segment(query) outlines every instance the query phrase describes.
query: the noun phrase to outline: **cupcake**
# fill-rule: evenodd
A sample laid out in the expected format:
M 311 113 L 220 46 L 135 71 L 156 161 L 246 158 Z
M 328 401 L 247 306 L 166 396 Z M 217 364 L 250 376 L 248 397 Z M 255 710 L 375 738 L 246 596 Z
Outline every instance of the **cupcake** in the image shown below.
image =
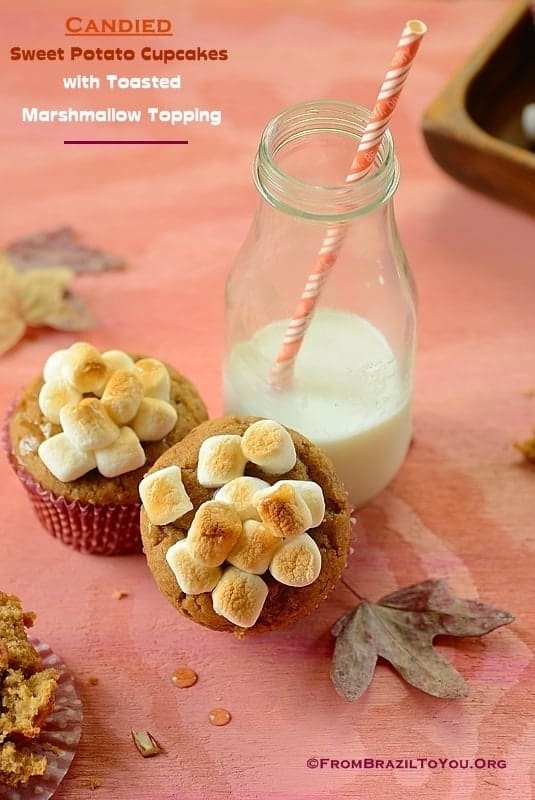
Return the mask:
M 193 385 L 172 367 L 158 360 L 117 350 L 99 351 L 89 343 L 77 342 L 67 349 L 54 352 L 45 363 L 43 371 L 22 393 L 8 418 L 6 435 L 9 460 L 26 490 L 41 523 L 51 534 L 79 551 L 107 555 L 133 552 L 141 550 L 138 485 L 144 474 L 161 455 L 207 417 L 205 405 Z
M 328 457 L 305 437 L 269 419 L 227 417 L 204 422 L 161 456 L 140 483 L 142 540 L 148 563 L 160 590 L 182 615 L 212 630 L 231 632 L 241 639 L 245 634 L 266 632 L 308 615 L 326 598 L 345 566 L 349 544 L 350 524 L 347 495 Z
M 0 798 L 19 799 L 34 797 L 50 798 L 70 767 L 81 732 L 81 705 L 72 678 L 59 658 L 44 644 L 28 637 L 26 629 L 33 625 L 35 614 L 23 611 L 18 597 L 0 591 Z

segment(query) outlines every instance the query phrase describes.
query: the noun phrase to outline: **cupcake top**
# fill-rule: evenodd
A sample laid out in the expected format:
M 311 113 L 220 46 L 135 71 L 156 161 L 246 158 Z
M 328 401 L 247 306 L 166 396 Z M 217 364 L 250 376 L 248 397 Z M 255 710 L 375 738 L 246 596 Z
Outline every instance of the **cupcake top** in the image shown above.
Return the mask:
M 348 534 L 347 508 L 342 488 L 325 456 L 308 441 L 272 420 L 226 418 L 205 423 L 160 459 L 140 483 L 140 494 L 143 505 L 142 526 L 146 536 L 145 547 L 150 565 L 166 595 L 183 611 L 189 596 L 199 605 L 210 597 L 210 613 L 197 620 L 217 629 L 251 629 L 257 625 L 271 593 L 273 601 L 281 592 L 310 587 L 310 593 L 302 598 L 308 606 L 311 598 L 323 599 L 326 583 L 345 562 Z M 324 543 L 326 505 L 323 486 L 311 476 L 325 479 L 329 505 L 329 528 L 333 522 L 340 532 L 340 553 L 333 553 L 330 545 L 321 547 Z M 228 624 L 214 624 L 214 614 Z M 177 589 L 173 593 L 169 571 Z M 143 525 L 143 513 L 151 525 Z
M 54 352 L 45 363 L 43 372 L 44 382 L 39 393 L 38 402 L 41 413 L 50 423 L 60 426 L 60 431 L 46 439 L 39 445 L 38 456 L 55 478 L 63 482 L 74 481 L 94 469 L 107 478 L 113 478 L 140 468 L 145 464 L 146 456 L 141 442 L 160 441 L 173 429 L 177 421 L 177 412 L 171 400 L 171 380 L 166 365 L 153 358 L 143 358 L 135 361 L 125 352 L 118 350 L 100 351 L 89 343 L 77 342 L 67 349 Z
M 171 447 L 207 418 L 207 409 L 194 384 L 171 364 L 132 351 L 108 350 L 101 352 L 84 343 L 76 343 L 82 345 L 55 352 L 47 359 L 43 371 L 22 389 L 9 413 L 2 437 L 10 462 L 23 483 L 39 492 L 49 492 L 67 502 L 79 501 L 94 504 L 140 504 L 138 486 L 146 471 Z M 59 458 L 47 454 L 47 441 L 59 443 Z M 122 472 L 111 478 L 106 475 L 137 463 L 142 466 Z M 169 426 L 171 418 L 177 421 L 168 433 L 157 439 L 145 437 L 158 436 Z M 43 453 L 50 464 L 65 480 L 56 476 L 41 457 Z M 66 452 L 72 455 L 73 463 L 61 464 Z M 78 368 L 89 353 L 86 372 Z M 115 439 L 110 445 L 103 444 L 111 432 Z M 77 473 L 76 463 L 83 472 L 79 478 L 68 477 Z M 144 389 L 140 398 L 139 381 Z M 62 371 L 66 359 L 66 378 Z M 95 445 L 94 435 L 101 441 Z

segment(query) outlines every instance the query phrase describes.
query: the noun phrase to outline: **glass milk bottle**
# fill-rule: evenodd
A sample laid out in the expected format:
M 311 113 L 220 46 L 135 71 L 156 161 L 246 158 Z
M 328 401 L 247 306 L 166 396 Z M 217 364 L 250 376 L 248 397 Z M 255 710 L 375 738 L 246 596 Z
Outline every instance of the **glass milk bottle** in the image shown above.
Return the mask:
M 254 166 L 254 179 L 261 199 L 254 222 L 229 275 L 226 293 L 226 346 L 223 375 L 225 413 L 269 417 L 303 433 L 329 455 L 345 485 L 351 500 L 358 508 L 375 496 L 390 482 L 404 460 L 411 437 L 411 402 L 416 321 L 414 285 L 396 227 L 392 200 L 400 177 L 390 132 L 385 133 L 372 173 L 350 185 L 343 183 L 370 111 L 353 104 L 328 99 L 296 104 L 276 116 L 264 129 Z M 343 244 L 321 292 L 293 368 L 290 384 L 282 387 L 273 382 L 273 367 L 288 325 L 326 235 L 333 225 L 343 229 Z

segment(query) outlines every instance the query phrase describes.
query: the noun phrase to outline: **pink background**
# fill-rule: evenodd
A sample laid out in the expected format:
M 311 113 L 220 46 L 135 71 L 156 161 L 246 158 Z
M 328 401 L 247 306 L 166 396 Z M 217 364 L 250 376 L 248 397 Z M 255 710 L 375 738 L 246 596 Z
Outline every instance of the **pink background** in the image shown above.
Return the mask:
M 77 279 L 76 287 L 99 319 L 89 338 L 98 346 L 135 349 L 168 359 L 195 381 L 214 416 L 221 412 L 220 377 L 224 278 L 251 220 L 257 198 L 249 174 L 264 122 L 289 103 L 327 95 L 371 104 L 404 20 L 419 15 L 430 27 L 392 125 L 403 174 L 396 205 L 399 226 L 420 290 L 420 325 L 415 411 L 415 445 L 395 482 L 359 516 L 358 537 L 345 579 L 372 600 L 404 584 L 443 575 L 460 595 L 480 598 L 515 612 L 517 623 L 482 640 L 443 640 L 439 646 L 471 684 L 468 700 L 436 701 L 403 684 L 388 666 L 381 664 L 368 694 L 351 706 L 337 696 L 330 683 L 331 623 L 354 603 L 351 595 L 341 584 L 315 616 L 287 630 L 242 643 L 205 631 L 180 618 L 158 593 L 142 557 L 108 559 L 75 554 L 42 532 L 5 460 L 0 463 L 1 550 L 0 587 L 18 593 L 38 615 L 36 634 L 51 644 L 76 674 L 86 716 L 77 756 L 57 799 L 88 798 L 90 778 L 102 780 L 98 800 L 220 800 L 318 800 L 328 798 L 530 798 L 535 726 L 533 693 L 535 473 L 521 463 L 511 444 L 535 425 L 535 397 L 524 394 L 535 385 L 533 220 L 462 187 L 442 173 L 427 154 L 419 129 L 422 111 L 509 5 L 505 0 L 266 1 L 86 2 L 93 16 L 168 16 L 174 20 L 175 39 L 117 41 L 84 39 L 84 45 L 227 47 L 229 61 L 162 67 L 158 64 L 13 64 L 6 57 L 10 46 L 64 47 L 63 19 L 76 11 L 71 2 L 2 1 L 2 123 L 0 240 L 71 223 L 87 240 L 127 256 L 130 266 L 126 272 Z M 201 106 L 223 109 L 221 127 L 190 126 L 188 147 L 67 147 L 61 141 L 81 135 L 183 138 L 183 129 L 21 125 L 19 106 L 63 107 L 72 106 Z M 507 759 L 507 769 L 373 771 L 309 770 L 305 761 L 312 756 L 343 759 L 431 757 Z M 117 94 L 66 93 L 60 82 L 61 75 L 104 71 L 122 74 L 182 74 L 183 91 Z M 1 413 L 51 352 L 79 337 L 49 332 L 27 338 L 0 360 Z M 163 744 L 165 755 L 143 761 L 130 743 L 130 728 L 148 729 Z M 196 687 L 179 691 L 169 682 L 173 668 L 186 663 L 200 674 Z M 219 704 L 233 712 L 231 725 L 217 730 L 208 723 L 208 711 Z M 130 594 L 119 602 L 111 597 L 118 588 Z M 88 675 L 98 675 L 99 686 L 88 685 Z

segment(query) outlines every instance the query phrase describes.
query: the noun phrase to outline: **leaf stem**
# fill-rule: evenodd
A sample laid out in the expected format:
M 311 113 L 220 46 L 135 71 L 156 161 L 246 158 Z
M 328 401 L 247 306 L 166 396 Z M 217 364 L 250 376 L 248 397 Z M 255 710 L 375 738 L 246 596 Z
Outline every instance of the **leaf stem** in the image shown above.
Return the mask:
M 343 578 L 340 578 L 340 582 L 358 599 L 361 601 L 366 600 L 362 596 L 357 593 Z

